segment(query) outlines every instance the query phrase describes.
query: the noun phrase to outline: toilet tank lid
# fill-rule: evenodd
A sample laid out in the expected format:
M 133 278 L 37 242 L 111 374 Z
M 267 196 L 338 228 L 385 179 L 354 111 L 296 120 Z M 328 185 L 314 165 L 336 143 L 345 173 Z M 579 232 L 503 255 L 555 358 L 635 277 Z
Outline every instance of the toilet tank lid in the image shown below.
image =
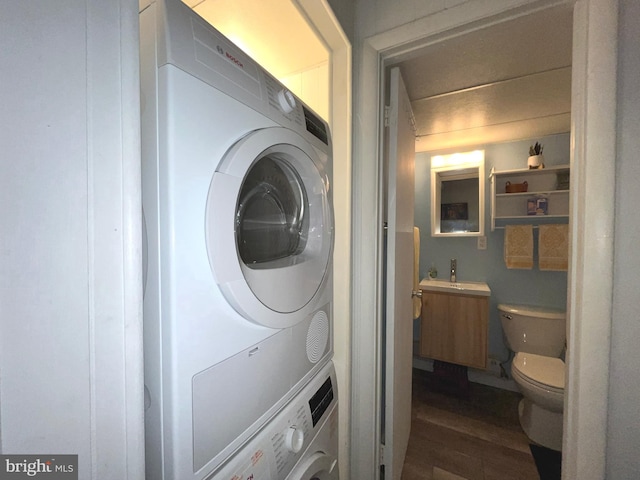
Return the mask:
M 566 313 L 564 310 L 555 308 L 536 306 L 502 304 L 498 304 L 498 310 L 505 313 L 515 314 L 524 316 L 548 319 L 556 319 L 561 320 L 566 318 Z

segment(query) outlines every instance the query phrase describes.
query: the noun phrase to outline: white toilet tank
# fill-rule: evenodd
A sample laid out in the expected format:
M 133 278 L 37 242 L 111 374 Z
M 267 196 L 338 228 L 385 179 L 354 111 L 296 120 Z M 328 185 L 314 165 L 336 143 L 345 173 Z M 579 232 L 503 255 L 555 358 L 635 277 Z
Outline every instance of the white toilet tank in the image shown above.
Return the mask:
M 564 349 L 566 337 L 566 312 L 558 309 L 531 306 L 498 304 L 498 310 L 508 346 L 513 352 L 526 352 L 551 357 L 560 357 Z

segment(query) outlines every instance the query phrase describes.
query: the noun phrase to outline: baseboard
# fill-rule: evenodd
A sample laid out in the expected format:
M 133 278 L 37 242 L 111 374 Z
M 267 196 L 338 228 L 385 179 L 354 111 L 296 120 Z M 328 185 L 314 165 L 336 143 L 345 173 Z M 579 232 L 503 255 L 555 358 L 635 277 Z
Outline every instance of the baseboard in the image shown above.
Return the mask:
M 502 378 L 493 374 L 478 369 L 468 368 L 468 378 L 470 382 L 476 383 L 515 392 L 519 391 L 514 381 L 509 378 Z M 433 372 L 433 360 L 419 357 L 413 357 L 413 368 Z

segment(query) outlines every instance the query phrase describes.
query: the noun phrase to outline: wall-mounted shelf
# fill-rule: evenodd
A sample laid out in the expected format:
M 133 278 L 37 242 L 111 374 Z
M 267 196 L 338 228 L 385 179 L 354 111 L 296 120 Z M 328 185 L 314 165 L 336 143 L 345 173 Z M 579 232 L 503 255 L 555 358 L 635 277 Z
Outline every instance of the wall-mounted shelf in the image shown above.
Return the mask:
M 522 169 L 498 171 L 492 169 L 490 174 L 491 184 L 491 230 L 493 231 L 497 228 L 503 228 L 507 221 L 515 220 L 522 224 L 523 219 L 531 223 L 544 223 L 548 220 L 555 219 L 569 219 L 569 180 L 570 168 L 567 164 L 540 169 Z M 528 215 L 528 203 L 530 199 L 546 199 L 546 215 Z M 514 185 L 527 182 L 527 192 L 506 193 L 507 181 Z

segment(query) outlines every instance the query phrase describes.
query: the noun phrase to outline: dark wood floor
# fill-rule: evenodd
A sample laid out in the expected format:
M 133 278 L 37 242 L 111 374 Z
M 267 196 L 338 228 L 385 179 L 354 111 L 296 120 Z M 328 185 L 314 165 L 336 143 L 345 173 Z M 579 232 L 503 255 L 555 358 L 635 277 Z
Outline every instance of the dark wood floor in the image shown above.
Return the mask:
M 518 422 L 517 406 L 521 398 L 520 394 L 473 383 L 469 383 L 468 396 L 454 393 L 444 393 L 436 375 L 414 369 L 413 380 L 413 398 L 411 435 L 401 480 L 538 480 L 539 478 L 529 447 L 529 442 Z

